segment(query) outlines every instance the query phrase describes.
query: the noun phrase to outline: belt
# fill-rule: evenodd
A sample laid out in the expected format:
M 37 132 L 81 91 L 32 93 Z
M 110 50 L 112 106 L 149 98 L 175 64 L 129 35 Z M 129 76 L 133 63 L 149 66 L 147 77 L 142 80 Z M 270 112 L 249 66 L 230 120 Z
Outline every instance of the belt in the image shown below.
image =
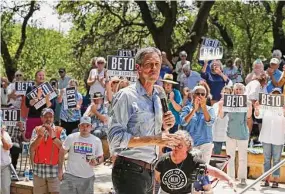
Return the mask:
M 122 161 L 127 161 L 138 165 L 144 168 L 145 169 L 152 170 L 150 171 L 154 170 L 154 166 L 153 165 L 146 162 L 140 160 L 136 160 L 134 159 L 128 158 L 121 156 L 117 156 L 117 159 L 124 160 Z

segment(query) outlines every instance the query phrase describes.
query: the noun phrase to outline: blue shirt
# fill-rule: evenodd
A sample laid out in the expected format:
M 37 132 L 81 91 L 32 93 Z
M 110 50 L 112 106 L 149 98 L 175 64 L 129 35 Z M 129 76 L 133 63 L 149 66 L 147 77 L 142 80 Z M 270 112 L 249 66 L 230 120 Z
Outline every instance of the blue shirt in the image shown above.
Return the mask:
M 194 146 L 198 146 L 207 143 L 211 143 L 213 138 L 212 135 L 212 127 L 216 117 L 213 108 L 207 105 L 207 109 L 209 113 L 210 117 L 210 121 L 205 121 L 204 116 L 204 115 L 201 109 L 195 113 L 194 114 L 189 123 L 185 123 L 185 117 L 193 110 L 193 106 L 194 105 L 190 104 L 185 106 L 182 110 L 180 115 L 181 119 L 181 126 L 185 126 L 185 130 L 187 130 L 190 134 L 194 141 Z
M 81 110 L 79 109 L 80 110 L 74 109 L 70 109 L 64 110 L 64 101 L 62 101 L 61 106 L 60 119 L 66 122 L 74 122 L 80 120 L 81 116 Z M 77 103 L 80 100 L 82 100 L 82 96 L 81 94 L 77 92 L 75 96 Z
M 179 112 L 176 111 L 173 106 L 171 102 L 169 102 L 168 106 L 170 111 L 171 111 L 175 118 L 175 125 L 179 125 L 181 123 L 180 118 Z M 182 98 L 179 90 L 175 89 L 173 89 L 174 95 L 174 100 L 177 104 L 182 105 Z
M 136 83 L 121 90 L 117 93 L 112 101 L 111 108 L 107 133 L 111 154 L 117 154 L 126 157 L 147 162 L 148 163 L 153 163 L 158 157 L 158 146 L 148 146 L 140 147 L 128 148 L 128 143 L 132 137 L 151 136 L 161 133 L 162 123 L 162 119 L 163 113 L 158 91 L 155 87 L 151 96 L 148 96 L 145 89 L 138 80 Z
M 281 77 L 282 73 L 281 71 L 277 69 L 277 70 L 274 71 L 273 75 L 274 79 L 278 82 Z M 273 92 L 272 91 L 275 87 L 272 82 L 272 80 L 269 80 L 267 86 L 267 92 L 269 93 Z M 279 88 L 281 88 L 280 86 Z
M 199 73 L 195 71 L 191 71 L 190 75 L 187 77 L 184 73 L 181 77 L 181 84 L 180 84 L 182 88 L 187 87 L 191 90 L 198 84 L 201 79 L 202 81 L 202 79 Z
M 208 85 L 209 85 L 211 92 L 212 96 L 212 100 L 216 100 L 217 101 L 221 99 L 221 94 L 220 94 L 223 88 L 227 83 L 228 85 L 229 79 L 226 80 L 228 81 L 224 81 L 224 80 L 221 76 L 217 74 L 213 74 L 212 72 L 207 72 L 203 73 L 202 71 L 201 76 L 202 78 L 206 80 Z
M 165 74 L 167 73 L 170 74 L 172 73 L 172 71 L 169 66 L 165 65 L 162 65 L 160 72 L 160 76 L 163 80 Z
M 105 130 L 108 126 L 98 118 L 94 115 L 95 116 L 91 116 L 92 130 L 101 129 Z M 99 108 L 98 110 L 97 108 L 98 113 L 102 115 L 103 116 L 108 117 L 108 110 L 107 106 L 103 103 L 102 103 Z M 88 116 L 88 112 L 89 113 L 92 106 L 92 103 L 87 109 L 84 115 L 84 116 Z

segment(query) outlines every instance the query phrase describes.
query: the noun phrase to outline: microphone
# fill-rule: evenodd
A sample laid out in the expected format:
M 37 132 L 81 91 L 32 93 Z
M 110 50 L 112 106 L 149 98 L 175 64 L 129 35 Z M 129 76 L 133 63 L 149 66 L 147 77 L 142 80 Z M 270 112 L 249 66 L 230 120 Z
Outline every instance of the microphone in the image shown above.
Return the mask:
M 165 112 L 169 111 L 166 98 L 166 95 L 164 91 L 161 91 L 159 94 L 160 99 L 161 101 L 163 112 L 163 113 L 167 113 Z

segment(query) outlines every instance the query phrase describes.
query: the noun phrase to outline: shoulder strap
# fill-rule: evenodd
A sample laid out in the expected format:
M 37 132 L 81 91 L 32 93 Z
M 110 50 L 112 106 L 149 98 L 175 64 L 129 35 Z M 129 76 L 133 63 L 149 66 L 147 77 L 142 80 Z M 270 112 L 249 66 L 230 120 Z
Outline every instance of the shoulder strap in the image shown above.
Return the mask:
M 55 126 L 56 132 L 57 139 L 58 138 L 60 138 L 61 133 L 63 129 L 63 128 L 59 126 Z

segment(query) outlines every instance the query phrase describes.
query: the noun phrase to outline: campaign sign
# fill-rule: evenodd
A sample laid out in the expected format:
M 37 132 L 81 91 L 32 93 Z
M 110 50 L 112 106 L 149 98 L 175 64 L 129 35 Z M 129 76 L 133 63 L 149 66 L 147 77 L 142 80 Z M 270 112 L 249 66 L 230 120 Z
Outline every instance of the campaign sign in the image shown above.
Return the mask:
M 16 126 L 17 122 L 20 121 L 20 116 L 21 110 L 19 109 L 2 109 L 1 108 L 2 112 L 3 125 L 8 126 Z
M 77 103 L 76 102 L 76 91 L 75 87 L 68 87 L 70 88 L 65 88 L 65 91 L 63 96 L 64 106 L 64 110 L 72 109 L 76 108 Z
M 260 109 L 262 109 L 264 111 L 270 111 L 275 113 L 282 114 L 283 112 L 283 108 L 285 99 L 284 95 L 280 94 L 281 95 L 273 95 L 261 93 L 259 93 L 259 99 Z
M 107 62 L 108 76 L 115 76 L 127 78 L 130 77 L 137 77 L 136 69 L 135 67 L 136 63 L 135 62 L 135 58 L 131 57 L 115 56 L 108 56 L 107 58 Z
M 134 57 L 136 53 L 136 50 L 131 50 L 121 49 L 117 51 L 117 55 L 119 56 Z
M 35 109 L 39 109 L 41 107 L 46 104 L 45 96 L 48 94 L 49 94 L 49 100 L 51 100 L 57 96 L 56 92 L 54 91 L 52 87 L 49 83 L 50 82 L 46 82 L 40 85 L 36 88 L 34 89 L 26 95 L 28 99 L 35 99 L 36 101 L 36 103 L 34 105 Z M 37 94 L 38 92 L 38 88 L 41 88 L 43 92 L 42 91 L 42 95 L 38 98 Z
M 200 48 L 200 54 L 199 59 L 202 60 L 209 60 L 218 59 L 222 59 L 223 55 L 223 48 L 220 42 L 217 40 L 206 38 L 205 38 L 202 43 L 202 46 Z
M 247 112 L 248 108 L 247 107 L 247 95 L 226 95 L 225 93 L 223 100 L 223 111 L 226 112 Z
M 15 82 L 15 92 L 16 90 L 15 94 L 18 95 L 25 95 L 26 93 L 26 91 L 29 86 L 33 86 L 34 84 L 34 82 L 32 81 L 29 81 L 25 82 Z

